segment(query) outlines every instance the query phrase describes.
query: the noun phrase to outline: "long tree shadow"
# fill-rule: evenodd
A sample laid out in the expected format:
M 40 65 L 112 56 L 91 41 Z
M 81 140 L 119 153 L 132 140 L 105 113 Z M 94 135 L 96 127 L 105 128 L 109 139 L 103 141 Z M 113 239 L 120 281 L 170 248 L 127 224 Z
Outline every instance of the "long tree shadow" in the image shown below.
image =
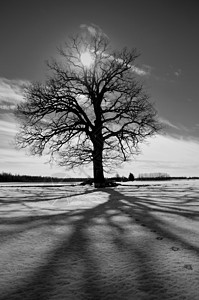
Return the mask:
M 166 238 L 179 247 L 193 251 L 199 257 L 199 249 L 196 245 L 192 245 L 181 236 L 175 234 L 172 227 L 156 214 L 163 212 L 176 215 L 176 217 L 193 218 L 199 215 L 193 210 L 188 212 L 184 209 L 180 210 L 173 206 L 173 202 L 169 201 L 163 205 L 154 199 L 148 200 L 144 197 L 132 196 L 132 189 L 123 189 L 117 188 L 113 189 L 97 190 L 90 189 L 86 190 L 82 188 L 82 192 L 73 194 L 78 196 L 82 195 L 85 202 L 89 194 L 94 199 L 101 197 L 102 201 L 97 201 L 95 205 L 89 208 L 82 208 L 74 210 L 64 209 L 60 213 L 58 206 L 49 208 L 54 213 L 17 218 L 7 219 L 6 224 L 25 225 L 26 230 L 49 229 L 49 232 L 56 228 L 60 229 L 53 241 L 52 237 L 52 245 L 46 253 L 44 261 L 35 268 L 25 279 L 20 281 L 13 291 L 8 291 L 1 295 L 0 299 L 4 300 L 9 299 L 106 299 L 153 299 L 153 296 L 158 294 L 160 298 L 167 299 L 177 292 L 168 288 L 166 279 L 157 272 L 157 268 L 153 268 L 157 254 L 146 250 L 144 246 L 154 244 L 155 236 L 150 237 L 146 231 L 151 232 L 159 237 Z M 63 190 L 63 195 L 52 196 L 51 200 L 66 197 Z M 42 245 L 42 240 L 36 236 L 35 242 L 39 241 Z M 150 247 L 155 253 L 155 247 Z M 15 268 L 12 273 L 17 273 Z M 1 220 L 1 225 L 5 221 Z

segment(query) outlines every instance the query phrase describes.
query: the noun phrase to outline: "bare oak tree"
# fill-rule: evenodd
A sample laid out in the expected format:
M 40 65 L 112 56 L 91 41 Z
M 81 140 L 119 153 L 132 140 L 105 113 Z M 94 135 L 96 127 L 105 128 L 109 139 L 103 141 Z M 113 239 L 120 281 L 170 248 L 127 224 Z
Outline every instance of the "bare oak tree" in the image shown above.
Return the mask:
M 93 171 L 95 187 L 105 186 L 104 170 L 112 165 L 130 158 L 130 156 L 139 152 L 138 145 L 147 138 L 157 133 L 162 126 L 158 121 L 156 111 L 147 94 L 137 80 L 136 68 L 134 64 L 138 55 L 135 48 L 129 52 L 126 48 L 118 52 L 112 50 L 108 39 L 101 34 L 85 39 L 80 35 L 72 38 L 59 49 L 59 59 L 48 62 L 51 74 L 44 84 L 35 82 L 25 89 L 25 101 L 18 105 L 16 112 L 16 116 L 21 123 L 21 127 L 16 139 L 19 148 L 28 147 L 32 155 L 47 153 L 53 159 L 57 160 L 60 165 L 70 168 L 93 162 Z

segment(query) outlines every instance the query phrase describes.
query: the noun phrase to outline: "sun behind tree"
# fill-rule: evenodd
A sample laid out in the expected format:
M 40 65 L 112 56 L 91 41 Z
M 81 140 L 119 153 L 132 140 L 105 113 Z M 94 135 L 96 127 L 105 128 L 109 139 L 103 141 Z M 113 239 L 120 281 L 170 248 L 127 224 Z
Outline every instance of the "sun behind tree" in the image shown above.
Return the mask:
M 81 35 L 72 39 L 59 52 L 61 56 L 61 62 L 52 61 L 49 65 L 53 75 L 47 80 L 45 84 L 33 83 L 25 90 L 25 101 L 19 105 L 16 111 L 16 115 L 21 125 L 20 131 L 17 135 L 16 140 L 19 148 L 28 147 L 32 155 L 41 155 L 47 152 L 51 158 L 67 168 L 72 168 L 93 162 L 93 174 L 95 187 L 105 187 L 104 171 L 131 158 L 132 155 L 139 153 L 139 144 L 149 137 L 154 135 L 162 128 L 157 119 L 157 113 L 143 89 L 141 84 L 137 81 L 134 64 L 138 55 L 135 48 L 130 53 L 125 49 L 119 52 L 111 50 L 109 41 L 101 34 L 84 39 Z
M 91 67 L 91 66 L 94 62 L 94 58 L 92 54 L 88 49 L 87 51 L 82 53 L 80 57 L 80 59 L 83 65 L 87 67 L 87 68 Z

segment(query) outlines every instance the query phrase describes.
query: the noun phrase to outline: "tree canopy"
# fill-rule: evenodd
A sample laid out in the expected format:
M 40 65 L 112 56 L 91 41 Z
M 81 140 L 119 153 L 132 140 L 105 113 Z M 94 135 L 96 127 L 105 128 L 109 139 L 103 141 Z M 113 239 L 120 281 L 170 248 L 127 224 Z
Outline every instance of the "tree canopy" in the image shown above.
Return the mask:
M 25 90 L 25 100 L 17 106 L 16 115 L 21 124 L 20 130 L 16 137 L 16 141 L 19 148 L 28 148 L 33 155 L 47 153 L 62 166 L 72 168 L 93 162 L 94 178 L 95 186 L 104 185 L 104 169 L 108 169 L 112 166 L 127 160 L 133 155 L 139 153 L 139 146 L 145 139 L 154 135 L 162 128 L 158 120 L 156 111 L 142 85 L 138 81 L 138 77 L 136 73 L 135 61 L 138 56 L 136 49 L 129 51 L 125 48 L 120 51 L 112 50 L 109 40 L 100 33 L 85 38 L 80 35 L 70 38 L 59 50 L 59 59 L 51 60 L 48 64 L 50 71 L 50 77 L 43 83 L 39 82 L 30 84 Z

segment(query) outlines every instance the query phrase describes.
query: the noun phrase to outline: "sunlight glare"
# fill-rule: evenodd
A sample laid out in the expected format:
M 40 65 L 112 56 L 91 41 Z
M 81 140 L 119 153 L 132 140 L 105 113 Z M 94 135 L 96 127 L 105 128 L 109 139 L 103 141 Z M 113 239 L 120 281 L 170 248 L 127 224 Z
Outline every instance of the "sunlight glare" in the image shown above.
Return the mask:
M 88 68 L 91 66 L 94 61 L 94 59 L 92 55 L 89 51 L 85 51 L 87 52 L 82 53 L 80 58 L 83 65 Z

